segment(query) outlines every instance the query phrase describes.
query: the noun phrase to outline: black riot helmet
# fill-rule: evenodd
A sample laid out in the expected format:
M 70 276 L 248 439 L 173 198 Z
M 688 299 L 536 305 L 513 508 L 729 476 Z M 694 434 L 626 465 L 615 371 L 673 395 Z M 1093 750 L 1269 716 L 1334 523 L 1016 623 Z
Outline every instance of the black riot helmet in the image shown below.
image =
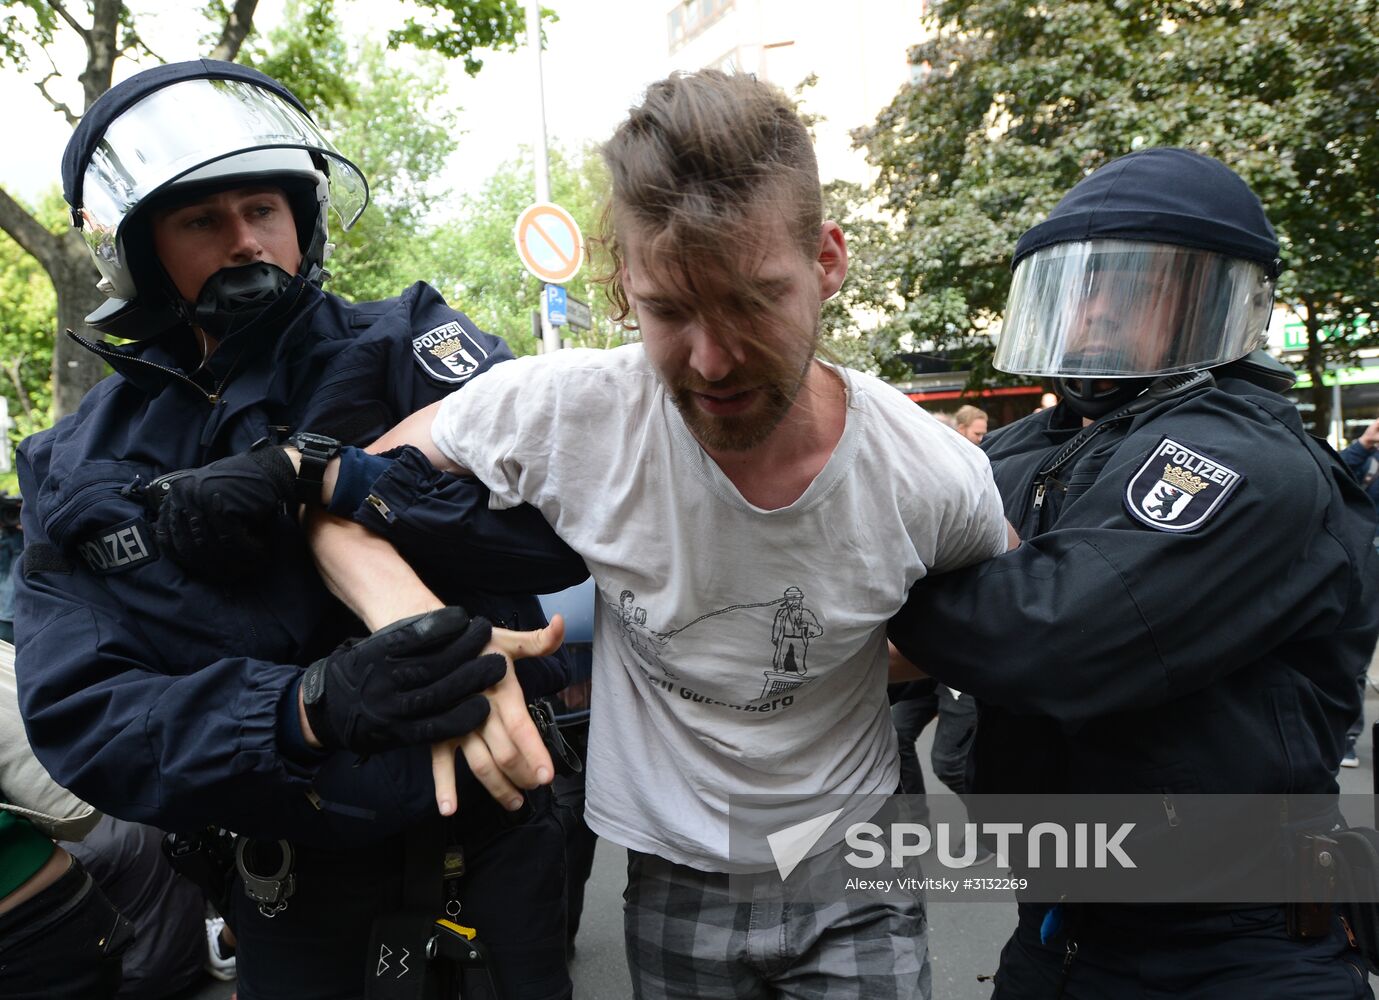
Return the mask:
M 354 224 L 368 202 L 367 184 L 359 170 L 326 139 L 299 100 L 276 80 L 248 67 L 212 60 L 196 60 L 147 69 L 111 88 L 92 105 L 70 138 L 62 162 L 63 194 L 101 276 L 97 285 L 108 301 L 86 319 L 96 329 L 127 339 L 148 339 L 181 320 L 222 332 L 269 305 L 291 277 L 270 265 L 250 265 L 258 270 L 226 269 L 209 279 L 198 304 L 182 301 L 154 253 L 150 227 L 151 209 L 234 188 L 261 183 L 282 189 L 291 207 L 303 258 L 297 275 L 317 285 L 323 280 L 327 243 L 327 208 L 334 208 L 343 230 Z
M 1014 274 L 994 364 L 998 369 L 1013 373 L 1054 377 L 1060 395 L 1080 416 L 1096 418 L 1135 398 L 1156 376 L 1216 367 L 1246 356 L 1264 343 L 1279 266 L 1279 243 L 1258 199 L 1239 176 L 1218 161 L 1186 149 L 1154 148 L 1123 156 L 1089 175 L 1064 197 L 1045 220 L 1020 237 L 1012 263 Z

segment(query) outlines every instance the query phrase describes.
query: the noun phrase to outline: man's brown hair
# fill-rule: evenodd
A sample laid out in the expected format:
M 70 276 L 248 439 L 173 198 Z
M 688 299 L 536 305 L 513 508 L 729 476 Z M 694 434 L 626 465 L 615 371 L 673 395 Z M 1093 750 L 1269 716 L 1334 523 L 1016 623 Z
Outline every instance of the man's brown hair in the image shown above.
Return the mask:
M 677 73 L 650 86 L 641 105 L 635 106 L 602 150 L 612 181 L 612 193 L 602 218 L 600 242 L 608 253 L 608 272 L 602 276 L 616 319 L 626 323 L 630 310 L 622 279 L 627 233 L 633 227 L 646 242 L 646 255 L 683 275 L 687 292 L 713 312 L 713 303 L 695 293 L 709 287 L 733 290 L 723 308 L 748 316 L 759 303 L 741 270 L 742 251 L 765 253 L 772 248 L 752 242 L 768 212 L 778 211 L 792 240 L 812 260 L 818 250 L 824 208 L 811 136 L 783 92 L 749 75 L 703 70 L 692 73 Z

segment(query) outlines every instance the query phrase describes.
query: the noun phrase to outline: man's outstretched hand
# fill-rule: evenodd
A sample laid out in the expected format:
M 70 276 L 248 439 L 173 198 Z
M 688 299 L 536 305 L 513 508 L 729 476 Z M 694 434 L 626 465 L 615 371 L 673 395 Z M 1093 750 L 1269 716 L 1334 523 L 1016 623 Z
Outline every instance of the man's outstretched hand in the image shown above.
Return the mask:
M 554 654 L 564 639 L 563 617 L 556 615 L 547 627 L 537 630 L 520 632 L 494 628 L 484 654 L 501 654 L 507 668 L 495 685 L 484 692 L 490 709 L 482 724 L 464 736 L 435 743 L 432 748 L 433 776 L 438 807 L 443 816 L 455 813 L 457 804 L 455 749 L 462 751 L 470 770 L 495 800 L 512 811 L 522 806 L 522 790 L 550 782 L 554 774 L 553 762 L 528 711 L 526 699 L 516 676 L 512 660 Z

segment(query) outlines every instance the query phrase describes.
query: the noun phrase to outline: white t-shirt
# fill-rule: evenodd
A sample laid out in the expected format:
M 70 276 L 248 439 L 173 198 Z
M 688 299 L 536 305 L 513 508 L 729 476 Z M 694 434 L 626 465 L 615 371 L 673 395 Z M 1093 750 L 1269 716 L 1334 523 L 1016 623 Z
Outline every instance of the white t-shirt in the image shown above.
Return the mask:
M 897 787 L 896 741 L 886 699 L 887 653 L 884 629 L 916 579 L 996 555 L 1007 548 L 1003 511 L 985 455 L 890 386 L 859 372 L 836 368 L 847 388 L 846 426 L 832 457 L 802 496 L 786 508 L 768 511 L 749 504 L 693 438 L 638 344 L 607 351 L 569 350 L 501 364 L 444 401 L 431 431 L 437 448 L 490 486 L 495 508 L 531 502 L 586 561 L 598 587 L 586 818 L 593 831 L 621 845 L 704 870 L 729 871 L 728 795 L 769 793 L 801 801 L 826 793 L 890 793 Z M 774 829 L 770 812 L 757 811 L 763 836 Z

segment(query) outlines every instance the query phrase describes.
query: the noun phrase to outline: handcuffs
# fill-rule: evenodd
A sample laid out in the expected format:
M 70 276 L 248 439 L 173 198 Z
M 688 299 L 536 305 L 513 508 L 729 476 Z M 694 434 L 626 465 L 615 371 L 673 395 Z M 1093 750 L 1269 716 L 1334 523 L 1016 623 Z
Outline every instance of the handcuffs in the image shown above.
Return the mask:
M 265 918 L 272 918 L 287 907 L 287 901 L 295 893 L 295 875 L 292 871 L 295 853 L 287 840 L 267 841 L 253 841 L 245 837 L 239 837 L 236 844 L 235 863 L 246 893 L 258 906 L 259 911 Z M 259 856 L 258 847 L 273 845 L 280 853 L 280 862 L 270 875 L 251 870 L 251 862 L 256 869 L 263 859 Z

